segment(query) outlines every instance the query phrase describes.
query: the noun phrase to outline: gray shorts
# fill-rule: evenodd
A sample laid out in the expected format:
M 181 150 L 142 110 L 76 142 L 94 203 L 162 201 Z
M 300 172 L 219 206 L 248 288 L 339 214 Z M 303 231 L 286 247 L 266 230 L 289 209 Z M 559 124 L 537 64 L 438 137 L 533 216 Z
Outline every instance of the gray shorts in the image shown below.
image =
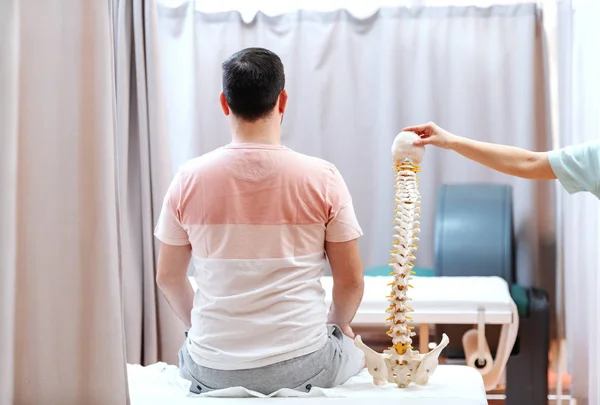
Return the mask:
M 328 339 L 326 346 L 310 354 L 255 369 L 235 370 L 219 370 L 203 367 L 195 364 L 188 352 L 185 342 L 179 351 L 180 375 L 192 383 L 190 389 L 192 393 L 199 394 L 215 390 L 239 386 L 267 395 L 272 393 L 282 388 L 289 388 L 300 391 L 308 392 L 313 387 L 330 388 L 341 384 L 364 369 L 364 356 L 349 337 L 345 336 L 337 325 L 327 325 Z

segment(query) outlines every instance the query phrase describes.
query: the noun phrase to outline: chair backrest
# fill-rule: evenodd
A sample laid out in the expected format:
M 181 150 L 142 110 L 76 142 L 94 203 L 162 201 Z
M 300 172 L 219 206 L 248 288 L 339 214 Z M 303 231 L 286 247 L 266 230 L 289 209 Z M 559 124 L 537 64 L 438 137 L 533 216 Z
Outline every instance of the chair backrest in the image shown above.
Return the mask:
M 514 264 L 515 260 L 512 195 L 512 189 L 509 185 L 487 184 L 445 184 L 438 189 L 434 247 L 434 268 L 437 276 L 500 276 L 510 284 L 514 283 Z
M 392 270 L 387 264 L 379 266 L 370 268 L 365 270 L 364 273 L 365 276 L 388 276 Z M 416 266 L 412 269 L 417 277 L 434 277 L 435 273 L 433 269 Z

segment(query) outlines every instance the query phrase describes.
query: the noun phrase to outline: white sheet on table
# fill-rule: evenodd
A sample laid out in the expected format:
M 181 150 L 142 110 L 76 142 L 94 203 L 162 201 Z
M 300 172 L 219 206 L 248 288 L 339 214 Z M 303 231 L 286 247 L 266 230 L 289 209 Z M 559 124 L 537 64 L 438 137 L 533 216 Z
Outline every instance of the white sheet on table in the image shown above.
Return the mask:
M 503 312 L 510 313 L 512 300 L 507 282 L 499 277 L 492 276 L 490 277 L 415 277 L 411 282 L 414 288 L 408 290 L 412 301 L 411 305 L 416 313 L 431 312 L 437 313 L 444 312 L 476 312 L 481 305 L 489 312 Z M 387 284 L 392 281 L 392 277 L 367 277 L 365 279 L 365 291 L 359 310 L 379 311 L 383 313 L 387 304 L 387 296 L 390 292 L 391 287 Z M 323 277 L 321 281 L 323 286 L 327 293 L 327 300 L 330 301 L 333 282 L 332 277 Z
M 406 401 L 405 403 L 413 405 L 486 405 L 487 401 L 482 379 L 476 370 L 463 366 L 439 366 L 434 375 L 426 386 L 414 386 L 404 389 L 400 389 L 391 384 L 380 387 L 373 385 L 371 377 L 366 370 L 337 388 L 323 389 L 315 387 L 308 393 L 284 389 L 270 395 L 269 404 L 277 404 L 285 398 L 287 404 L 291 397 L 303 398 L 302 403 L 321 403 L 330 404 L 337 399 L 346 404 L 355 403 L 360 404 L 375 401 Z M 220 390 L 199 395 L 189 394 L 189 382 L 179 377 L 178 368 L 164 363 L 158 363 L 148 366 L 128 365 L 128 376 L 131 405 L 150 405 L 159 404 L 182 405 L 194 403 L 247 404 L 249 399 L 266 398 L 268 396 L 238 387 Z

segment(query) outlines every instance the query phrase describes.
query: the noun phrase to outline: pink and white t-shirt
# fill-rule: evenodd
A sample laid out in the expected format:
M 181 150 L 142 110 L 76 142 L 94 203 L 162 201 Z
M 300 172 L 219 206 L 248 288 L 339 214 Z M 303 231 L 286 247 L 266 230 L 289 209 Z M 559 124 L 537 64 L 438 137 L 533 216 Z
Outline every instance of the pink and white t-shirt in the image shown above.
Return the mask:
M 187 343 L 190 356 L 198 365 L 221 370 L 231 370 L 257 368 L 311 353 L 323 347 L 327 340 L 325 294 L 320 282 L 326 260 L 324 248 L 325 241 L 343 242 L 355 239 L 362 235 L 345 181 L 332 163 L 302 154 L 280 145 L 248 144 L 230 144 L 187 162 L 181 167 L 168 190 L 155 232 L 156 238 L 169 245 L 191 245 L 197 286 Z

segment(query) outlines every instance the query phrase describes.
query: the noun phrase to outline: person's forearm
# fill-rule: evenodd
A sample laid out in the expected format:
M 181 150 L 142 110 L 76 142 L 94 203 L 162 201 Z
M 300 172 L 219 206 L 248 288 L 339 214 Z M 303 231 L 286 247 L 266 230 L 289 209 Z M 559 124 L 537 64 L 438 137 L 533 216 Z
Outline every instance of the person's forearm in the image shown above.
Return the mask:
M 191 312 L 193 308 L 194 291 L 189 281 L 186 277 L 173 280 L 161 280 L 158 284 L 161 291 L 175 313 L 183 322 L 188 330 L 191 326 Z
M 334 282 L 332 294 L 332 304 L 329 312 L 328 323 L 340 325 L 349 325 L 356 313 L 363 297 L 364 289 L 364 280 L 362 279 L 359 281 L 351 285 L 342 285 L 344 284 Z
M 510 175 L 525 178 L 535 178 L 536 174 L 534 170 L 537 160 L 541 157 L 536 152 L 532 152 L 521 148 L 478 141 L 458 136 L 453 136 L 448 148 L 457 152 L 463 156 L 497 171 Z

